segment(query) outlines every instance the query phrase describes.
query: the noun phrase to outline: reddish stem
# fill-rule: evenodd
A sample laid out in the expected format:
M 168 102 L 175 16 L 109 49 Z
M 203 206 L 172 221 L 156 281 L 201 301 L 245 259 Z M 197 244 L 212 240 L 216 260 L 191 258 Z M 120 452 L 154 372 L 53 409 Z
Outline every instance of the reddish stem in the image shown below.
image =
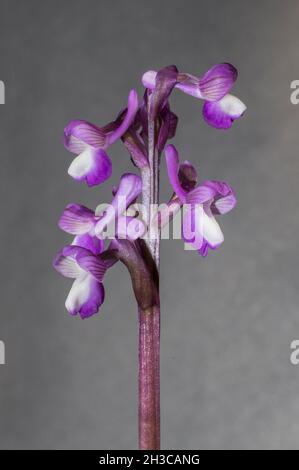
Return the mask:
M 145 311 L 139 310 L 139 448 L 142 450 L 160 450 L 160 305 L 152 307 L 151 311 Z M 147 210 L 145 216 L 149 230 L 149 236 L 146 242 L 156 265 L 157 270 L 159 273 L 160 239 L 160 232 L 152 233 L 150 229 L 151 210 L 154 205 L 159 203 L 159 155 L 155 143 L 156 139 L 155 137 L 156 133 L 155 122 L 150 117 L 151 95 L 148 98 L 148 150 L 149 168 L 144 169 L 142 173 L 143 185 L 143 204 Z
M 139 310 L 139 448 L 142 450 L 156 450 L 160 449 L 160 377 L 159 368 L 160 326 L 160 314 L 159 307 L 153 307 L 151 312 Z

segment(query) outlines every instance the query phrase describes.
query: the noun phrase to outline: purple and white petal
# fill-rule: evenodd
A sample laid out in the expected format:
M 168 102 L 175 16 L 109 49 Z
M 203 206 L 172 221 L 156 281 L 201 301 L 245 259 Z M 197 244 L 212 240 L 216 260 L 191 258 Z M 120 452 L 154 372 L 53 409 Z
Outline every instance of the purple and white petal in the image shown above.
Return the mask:
M 238 72 L 236 68 L 232 65 L 228 63 L 223 63 L 215 65 L 211 68 L 200 78 L 199 83 L 199 87 L 200 93 L 202 98 L 208 101 L 218 101 L 224 97 L 231 89 L 238 76 Z
M 128 101 L 127 111 L 121 123 L 114 131 L 107 135 L 106 140 L 107 138 L 107 146 L 110 145 L 117 140 L 126 132 L 133 122 L 138 109 L 138 96 L 136 90 L 131 90 L 129 94 Z
M 201 91 L 199 86 L 200 82 L 200 79 L 190 74 L 184 73 L 179 73 L 178 76 L 178 82 L 176 85 L 176 87 L 185 93 L 199 99 L 203 99 L 203 95 Z
M 220 101 L 206 101 L 203 106 L 203 116 L 205 121 L 211 126 L 220 129 L 227 129 L 231 127 L 234 121 L 239 118 L 245 113 L 246 107 L 244 103 L 236 97 L 227 93 Z
M 107 269 L 106 265 L 100 257 L 94 256 L 90 251 L 88 254 L 84 253 L 78 254 L 76 258 L 76 260 L 78 264 L 83 270 L 87 272 L 95 278 L 98 282 L 102 282 L 105 273 Z
M 215 195 L 213 200 L 210 206 L 213 214 L 225 214 L 232 210 L 236 205 L 237 202 L 235 194 L 233 190 L 229 184 L 225 182 L 219 181 L 208 180 L 203 183 L 203 185 L 211 188 L 215 191 Z
M 90 235 L 89 233 L 86 233 L 82 235 L 77 235 L 74 239 L 72 243 L 72 245 L 74 245 L 88 249 L 91 252 L 95 255 L 97 255 L 101 253 L 104 249 L 104 241 L 100 239 L 95 236 Z
M 88 186 L 92 186 L 100 184 L 107 180 L 111 176 L 112 170 L 112 164 L 110 159 L 103 149 L 94 149 L 88 146 L 84 151 L 84 152 L 77 156 L 73 161 L 68 170 L 69 175 L 79 182 L 85 181 Z
M 208 186 L 208 185 L 203 184 L 198 186 L 190 192 L 187 195 L 186 199 L 187 203 L 191 204 L 195 204 L 197 203 L 201 204 L 210 201 L 214 198 L 215 194 L 215 192 L 214 188 Z
M 187 243 L 191 245 L 194 250 L 198 250 L 201 248 L 203 241 L 203 220 L 204 212 L 202 204 L 191 204 L 187 203 L 189 204 L 184 204 L 183 209 L 182 235 L 183 240 Z
M 65 209 L 59 220 L 58 225 L 61 229 L 68 233 L 75 235 L 85 234 L 91 230 L 94 224 L 94 212 L 82 205 L 76 204 L 69 204 Z
M 94 148 L 101 148 L 105 146 L 106 140 L 106 136 L 104 132 L 98 127 L 86 121 L 82 120 L 73 120 L 68 124 L 64 130 L 64 144 L 67 149 L 73 153 L 78 154 L 82 153 L 88 145 Z
M 187 192 L 183 188 L 179 179 L 179 156 L 177 151 L 174 145 L 169 144 L 165 149 L 165 155 L 166 159 L 168 176 L 173 189 L 176 194 L 182 202 L 185 202 Z
M 56 270 L 57 271 L 64 276 L 70 278 L 76 278 L 83 274 L 84 273 L 83 269 L 79 266 L 74 258 L 70 256 L 65 256 L 64 251 L 65 250 L 61 250 L 57 255 L 53 261 L 53 266 Z
M 129 173 L 122 175 L 118 188 L 114 197 L 111 204 L 106 208 L 104 214 L 95 214 L 101 218 L 97 223 L 95 227 L 95 233 L 100 239 L 102 233 L 107 227 L 112 222 L 116 223 L 116 219 L 123 214 L 132 202 L 136 200 L 142 190 L 142 181 L 139 175 Z
M 97 313 L 101 305 L 103 304 L 105 295 L 103 284 L 96 281 L 92 275 L 86 273 L 76 279 L 73 284 L 70 291 L 65 304 L 66 308 L 71 315 L 79 314 L 82 319 L 87 318 Z
M 220 214 L 222 215 L 227 213 L 231 211 L 236 205 L 237 201 L 236 197 L 234 193 L 232 193 L 227 196 L 222 197 L 214 201 L 211 205 L 211 207 L 212 213 L 216 214 Z
M 209 206 L 210 205 L 204 205 L 202 225 L 203 229 L 203 237 L 210 247 L 215 249 L 224 241 L 224 237 L 220 227 L 213 214 Z

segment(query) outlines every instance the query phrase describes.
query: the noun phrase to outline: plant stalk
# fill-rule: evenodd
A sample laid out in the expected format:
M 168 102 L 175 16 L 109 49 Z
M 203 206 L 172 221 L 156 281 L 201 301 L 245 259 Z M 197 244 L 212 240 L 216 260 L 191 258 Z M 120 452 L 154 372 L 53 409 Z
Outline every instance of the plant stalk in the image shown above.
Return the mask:
M 151 310 L 145 312 L 139 309 L 139 450 L 160 450 L 160 306 L 158 300 L 158 305 L 153 306 Z M 148 98 L 148 150 L 149 168 L 142 170 L 143 188 L 142 201 L 146 211 L 145 216 L 149 232 L 146 242 L 149 250 L 154 260 L 158 273 L 159 271 L 160 247 L 160 230 L 153 232 L 150 227 L 151 213 L 154 206 L 159 204 L 159 162 L 160 158 L 156 144 L 156 123 L 151 117 L 150 109 L 151 103 L 151 95 Z

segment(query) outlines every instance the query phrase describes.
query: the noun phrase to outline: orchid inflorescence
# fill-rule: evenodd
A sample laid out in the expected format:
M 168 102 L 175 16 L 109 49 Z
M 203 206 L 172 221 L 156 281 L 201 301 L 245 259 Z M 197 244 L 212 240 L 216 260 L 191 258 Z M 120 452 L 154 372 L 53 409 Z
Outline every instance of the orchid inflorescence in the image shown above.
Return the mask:
M 149 243 L 152 236 L 159 236 L 161 225 L 168 223 L 171 215 L 183 208 L 182 238 L 203 256 L 207 255 L 209 249 L 216 249 L 223 241 L 223 235 L 214 215 L 227 213 L 236 205 L 236 198 L 232 189 L 226 182 L 209 180 L 198 185 L 196 170 L 188 160 L 181 163 L 175 146 L 166 143 L 175 136 L 178 118 L 170 109 L 169 96 L 174 88 L 203 101 L 203 117 L 208 124 L 219 129 L 229 129 L 234 121 L 242 116 L 246 108 L 240 100 L 229 93 L 237 77 L 237 71 L 231 64 L 223 63 L 213 67 L 199 78 L 186 73 L 180 73 L 175 66 L 166 67 L 157 72 L 153 71 L 146 72 L 141 79 L 145 89 L 143 100 L 140 104 L 135 89 L 129 93 L 127 106 L 114 120 L 102 128 L 82 120 L 72 120 L 64 130 L 64 145 L 71 152 L 76 155 L 68 170 L 69 175 L 79 182 L 84 182 L 91 187 L 105 182 L 112 175 L 112 163 L 106 151 L 118 138 L 122 140 L 140 174 L 128 173 L 121 176 L 118 186 L 112 190 L 112 202 L 104 210 L 99 205 L 95 212 L 80 204 L 69 204 L 60 217 L 59 228 L 74 236 L 73 241 L 59 252 L 54 261 L 54 268 L 63 275 L 74 280 L 66 302 L 66 308 L 71 315 L 79 314 L 84 319 L 97 313 L 104 300 L 103 278 L 107 270 L 120 260 L 127 266 L 131 276 L 134 292 L 139 306 L 145 311 L 158 302 L 158 279 L 157 268 Z M 168 221 L 161 212 L 157 230 L 151 231 L 149 226 L 157 217 L 150 218 L 142 206 L 137 204 L 140 195 L 147 202 L 149 190 L 147 175 L 153 163 L 149 157 L 149 133 L 154 132 L 154 144 L 158 159 L 156 171 L 159 171 L 160 158 L 164 151 L 169 179 L 173 193 L 166 206 L 169 210 Z M 105 241 L 106 230 L 114 222 L 113 240 Z

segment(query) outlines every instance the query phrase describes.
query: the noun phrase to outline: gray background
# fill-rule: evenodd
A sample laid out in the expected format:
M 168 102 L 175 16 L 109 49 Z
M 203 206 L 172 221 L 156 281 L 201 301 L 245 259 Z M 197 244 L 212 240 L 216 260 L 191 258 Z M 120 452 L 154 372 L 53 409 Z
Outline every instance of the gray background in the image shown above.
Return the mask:
M 69 317 L 63 306 L 71 282 L 60 277 L 50 266 L 57 250 L 71 238 L 57 229 L 57 220 L 64 206 L 71 201 L 93 206 L 110 200 L 110 187 L 128 167 L 128 155 L 119 142 L 109 151 L 115 165 L 112 181 L 91 190 L 69 178 L 66 171 L 73 157 L 61 145 L 63 128 L 70 119 L 81 118 L 105 125 L 125 103 L 128 90 L 136 86 L 141 95 L 140 77 L 144 71 L 175 63 L 180 70 L 199 75 L 216 62 L 229 61 L 236 65 L 240 74 L 234 92 L 248 105 L 248 113 L 227 133 L 207 127 L 201 117 L 201 103 L 179 92 L 174 93 L 171 104 L 180 117 L 180 126 L 175 141 L 183 158 L 192 160 L 199 167 L 201 178 L 227 179 L 238 193 L 238 208 L 220 220 L 225 236 L 223 247 L 205 259 L 185 250 L 179 241 L 163 242 L 161 266 L 162 311 L 162 448 L 211 449 L 299 448 L 299 368 L 290 364 L 290 341 L 299 338 L 298 286 L 299 108 L 290 103 L 290 81 L 299 78 L 298 2 L 269 0 L 145 1 L 52 0 L 47 2 L 0 0 L 0 78 L 6 82 L 6 104 L 0 107 L 1 203 L 1 279 L 0 338 L 6 342 L 7 365 L 0 367 L 0 448 L 67 448 L 130 449 L 136 447 L 137 431 L 136 423 L 137 319 L 129 278 L 124 267 L 118 266 L 109 272 L 105 281 L 107 296 L 101 314 L 86 321 Z M 162 200 L 170 195 L 170 190 L 163 164 L 162 175 Z

